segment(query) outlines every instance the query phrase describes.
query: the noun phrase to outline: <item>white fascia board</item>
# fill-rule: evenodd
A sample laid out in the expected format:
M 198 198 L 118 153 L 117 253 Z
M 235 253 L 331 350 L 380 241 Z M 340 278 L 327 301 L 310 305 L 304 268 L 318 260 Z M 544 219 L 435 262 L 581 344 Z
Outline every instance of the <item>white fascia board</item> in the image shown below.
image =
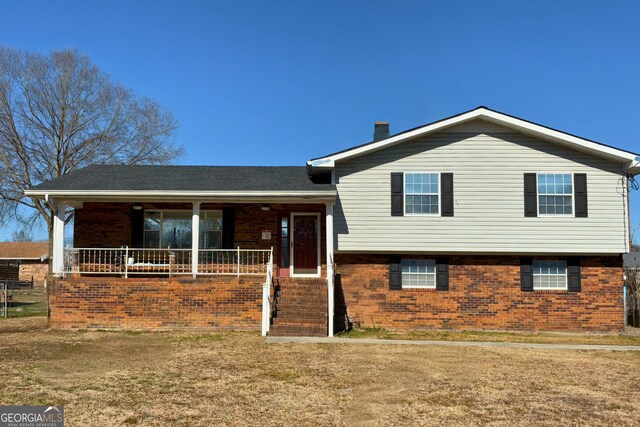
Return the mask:
M 178 202 L 198 200 L 202 202 L 271 203 L 279 202 L 286 203 L 304 203 L 315 202 L 322 203 L 334 201 L 337 196 L 336 190 L 310 191 L 273 191 L 269 192 L 251 191 L 220 191 L 216 192 L 208 191 L 106 191 L 84 190 L 26 190 L 24 195 L 50 200 L 60 200 L 75 201 L 71 205 L 86 201 L 141 202 L 145 201 L 166 202 Z
M 314 167 L 320 167 L 331 168 L 335 166 L 335 162 L 332 158 L 336 156 L 333 156 L 329 157 L 312 161 L 307 161 L 307 165 Z
M 640 174 L 640 156 L 637 156 L 633 161 L 629 162 L 629 164 L 624 166 L 629 174 L 634 175 Z
M 624 163 L 628 169 L 636 160 L 636 154 L 617 149 L 562 132 L 484 108 L 479 108 L 456 116 L 380 141 L 330 156 L 306 162 L 309 166 L 322 168 L 327 167 L 334 167 L 336 162 L 359 156 L 391 146 L 399 143 L 435 132 L 470 120 L 484 118 L 496 123 L 512 128 L 526 134 L 533 134 L 541 138 L 547 138 L 557 143 L 580 150 L 589 152 L 593 154 L 611 158 Z

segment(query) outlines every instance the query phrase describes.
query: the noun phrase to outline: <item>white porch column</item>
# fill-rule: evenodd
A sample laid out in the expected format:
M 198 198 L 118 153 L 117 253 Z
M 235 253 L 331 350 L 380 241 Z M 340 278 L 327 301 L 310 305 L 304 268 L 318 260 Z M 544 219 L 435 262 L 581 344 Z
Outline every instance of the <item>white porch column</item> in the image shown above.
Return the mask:
M 200 212 L 200 202 L 193 202 L 192 221 L 192 274 L 194 278 L 196 277 L 198 272 L 199 250 L 199 234 Z
M 333 210 L 334 206 L 333 203 L 326 203 L 326 222 L 325 226 L 326 234 L 326 256 L 328 303 L 328 336 L 332 338 L 334 327 L 334 251 Z
M 58 276 L 62 275 L 64 268 L 64 229 L 66 206 L 64 201 L 56 201 L 54 206 L 53 219 L 52 251 L 52 273 Z

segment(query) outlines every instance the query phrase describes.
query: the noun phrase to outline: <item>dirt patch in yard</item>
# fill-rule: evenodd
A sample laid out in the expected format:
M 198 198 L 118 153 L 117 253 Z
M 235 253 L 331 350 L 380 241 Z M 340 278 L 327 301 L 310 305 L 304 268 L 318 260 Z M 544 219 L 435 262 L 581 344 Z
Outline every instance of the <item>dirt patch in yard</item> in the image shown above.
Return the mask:
M 634 352 L 578 351 L 526 349 L 505 349 L 315 344 L 265 344 L 262 338 L 253 333 L 182 333 L 64 332 L 47 330 L 45 324 L 29 319 L 12 319 L 0 323 L 0 355 L 3 365 L 0 375 L 0 404 L 65 404 L 66 425 L 255 425 L 474 425 L 483 424 L 504 425 L 525 424 L 548 425 L 640 425 L 640 355 Z

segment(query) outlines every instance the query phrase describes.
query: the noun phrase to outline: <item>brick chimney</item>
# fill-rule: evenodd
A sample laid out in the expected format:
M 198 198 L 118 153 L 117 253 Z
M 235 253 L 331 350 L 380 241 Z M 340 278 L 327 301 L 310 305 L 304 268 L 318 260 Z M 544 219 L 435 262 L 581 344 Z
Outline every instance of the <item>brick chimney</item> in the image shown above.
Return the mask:
M 387 122 L 376 122 L 375 124 L 373 141 L 379 141 L 390 137 L 389 129 L 389 123 Z

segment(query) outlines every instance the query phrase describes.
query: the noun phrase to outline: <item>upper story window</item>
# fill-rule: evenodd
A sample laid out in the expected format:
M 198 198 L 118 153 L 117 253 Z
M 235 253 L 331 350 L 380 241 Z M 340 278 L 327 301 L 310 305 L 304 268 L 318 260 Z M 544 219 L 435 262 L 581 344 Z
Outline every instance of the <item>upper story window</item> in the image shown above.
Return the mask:
M 436 264 L 434 259 L 401 259 L 402 286 L 404 288 L 436 288 Z
M 539 215 L 573 215 L 573 178 L 572 174 L 538 174 L 538 181 L 537 185 L 538 195 L 538 205 Z
M 567 261 L 562 261 L 533 260 L 533 286 L 534 290 L 567 290 Z
M 162 248 L 189 249 L 192 245 L 192 211 L 170 211 L 146 211 L 144 222 L 144 248 Z M 213 249 L 222 247 L 222 211 L 218 210 L 200 211 L 199 238 L 199 245 L 201 249 Z
M 405 189 L 405 214 L 418 214 L 439 215 L 439 187 L 439 173 L 404 173 Z

